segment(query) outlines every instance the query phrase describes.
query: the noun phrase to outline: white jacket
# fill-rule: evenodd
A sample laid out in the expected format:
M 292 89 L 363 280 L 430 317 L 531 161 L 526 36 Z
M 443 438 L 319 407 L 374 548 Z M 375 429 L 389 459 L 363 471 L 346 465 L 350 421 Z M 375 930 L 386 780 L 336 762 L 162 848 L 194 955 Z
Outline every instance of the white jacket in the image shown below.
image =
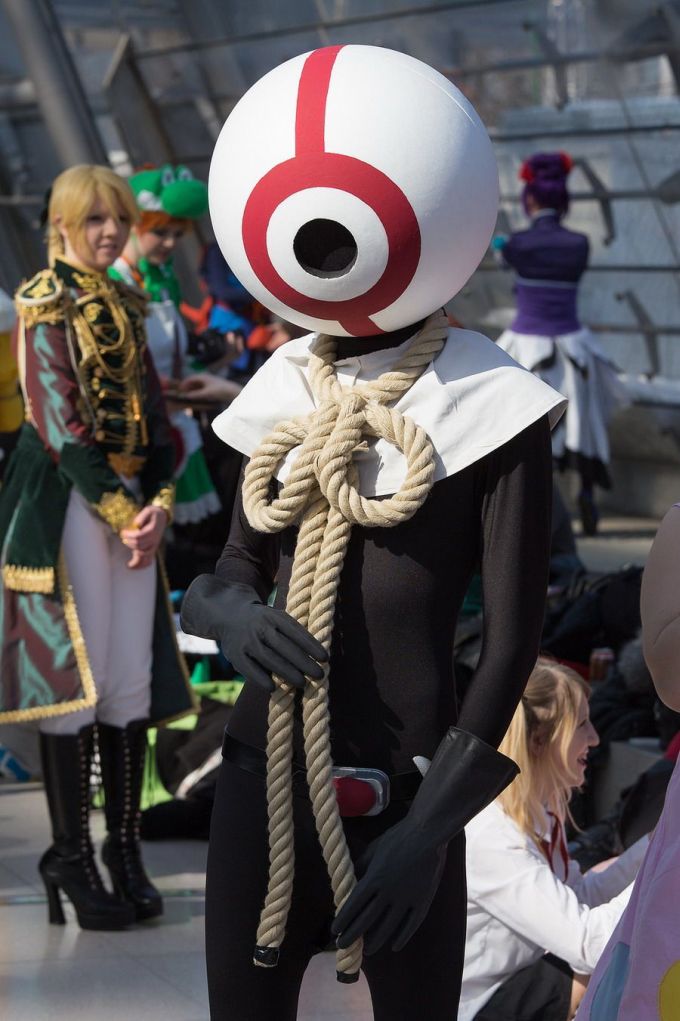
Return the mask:
M 575 972 L 588 974 L 593 970 L 628 901 L 634 879 L 648 844 L 647 835 L 627 850 L 604 871 L 582 874 L 576 862 L 570 860 L 566 869 L 558 847 L 553 854 L 553 871 L 535 843 L 520 829 L 495 801 L 466 827 L 468 903 L 465 959 L 458 1021 L 471 1021 L 500 985 L 518 971 L 536 962 L 547 951 L 566 961 Z M 549 831 L 546 818 L 546 839 Z

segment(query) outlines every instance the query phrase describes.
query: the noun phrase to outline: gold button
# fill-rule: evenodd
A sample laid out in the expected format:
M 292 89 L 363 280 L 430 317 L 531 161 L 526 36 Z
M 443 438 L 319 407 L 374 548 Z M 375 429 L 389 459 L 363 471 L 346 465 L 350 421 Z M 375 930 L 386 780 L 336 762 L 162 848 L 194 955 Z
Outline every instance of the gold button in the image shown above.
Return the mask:
M 104 441 L 105 437 L 105 432 L 102 430 L 97 430 L 95 434 L 95 436 L 96 440 L 100 442 Z

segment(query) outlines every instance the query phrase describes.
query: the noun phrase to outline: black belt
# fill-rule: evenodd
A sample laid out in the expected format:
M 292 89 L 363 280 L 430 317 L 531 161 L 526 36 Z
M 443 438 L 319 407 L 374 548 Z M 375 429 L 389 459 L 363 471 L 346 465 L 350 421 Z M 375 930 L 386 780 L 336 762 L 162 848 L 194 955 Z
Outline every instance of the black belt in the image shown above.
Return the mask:
M 225 731 L 222 748 L 222 759 L 265 780 L 267 771 L 267 758 L 265 752 L 239 741 Z M 388 775 L 390 786 L 390 802 L 410 801 L 414 798 L 422 780 L 421 772 L 414 770 L 412 771 Z M 294 762 L 292 768 L 292 786 L 294 794 L 309 797 L 306 768 Z

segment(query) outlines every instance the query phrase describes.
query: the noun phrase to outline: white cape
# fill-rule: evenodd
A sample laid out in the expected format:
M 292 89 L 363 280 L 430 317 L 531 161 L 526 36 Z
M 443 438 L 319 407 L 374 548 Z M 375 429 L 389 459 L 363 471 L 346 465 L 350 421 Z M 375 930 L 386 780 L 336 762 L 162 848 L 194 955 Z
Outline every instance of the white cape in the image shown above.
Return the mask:
M 394 407 L 426 430 L 435 449 L 435 482 L 453 475 L 495 450 L 543 416 L 549 415 L 552 428 L 565 410 L 566 398 L 524 369 L 486 337 L 473 331 L 451 328 L 444 348 Z M 219 438 L 242 453 L 251 456 L 266 435 L 281 421 L 314 412 L 316 406 L 308 379 L 309 348 L 317 334 L 311 334 L 285 344 L 276 351 L 226 410 L 215 419 L 212 427 Z M 391 495 L 397 491 L 405 478 L 405 458 L 386 440 L 372 440 L 355 454 L 361 493 L 367 497 Z M 395 366 L 410 342 L 410 338 L 397 347 L 336 361 L 337 379 L 346 387 L 371 380 Z M 277 468 L 276 477 L 284 481 L 297 454 L 293 449 Z

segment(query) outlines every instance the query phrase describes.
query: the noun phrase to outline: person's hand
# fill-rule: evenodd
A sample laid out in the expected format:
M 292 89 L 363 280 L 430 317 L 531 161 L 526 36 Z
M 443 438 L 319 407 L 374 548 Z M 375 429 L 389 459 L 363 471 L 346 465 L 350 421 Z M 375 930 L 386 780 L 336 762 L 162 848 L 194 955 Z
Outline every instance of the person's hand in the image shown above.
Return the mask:
M 219 403 L 230 403 L 242 389 L 240 385 L 230 380 L 226 380 L 213 373 L 206 372 L 193 374 L 181 381 L 178 393 L 186 396 L 189 401 L 196 402 Z
M 403 820 L 388 830 L 370 845 L 357 864 L 358 883 L 333 922 L 332 933 L 337 936 L 337 947 L 347 948 L 360 936 L 364 936 L 364 952 L 369 955 L 388 945 L 394 951 L 401 950 L 423 922 L 439 885 L 446 858 L 446 845 L 433 848 L 424 845 L 407 821 Z
M 255 591 L 246 585 L 225 582 L 215 576 L 204 574 L 193 581 L 183 599 L 180 617 L 181 627 L 186 633 L 216 640 L 237 671 L 269 692 L 273 691 L 272 673 L 296 688 L 304 687 L 306 676 L 321 680 L 328 654 L 323 645 L 289 614 L 262 603 Z
M 167 513 L 163 508 L 151 505 L 143 508 L 135 517 L 131 526 L 121 531 L 120 536 L 124 544 L 133 552 L 127 566 L 132 570 L 140 569 L 150 566 L 161 543 L 168 521 Z
M 587 870 L 585 874 L 604 872 L 613 864 L 617 861 L 618 856 L 613 856 L 597 863 Z
M 225 352 L 215 365 L 215 368 L 223 368 L 228 366 L 239 357 L 245 349 L 245 339 L 242 331 L 229 331 L 224 334 Z
M 366 953 L 374 953 L 387 944 L 397 951 L 404 947 L 426 917 L 442 876 L 448 842 L 464 829 L 465 825 L 503 790 L 519 771 L 516 764 L 474 735 L 452 726 L 441 741 L 406 816 L 372 843 L 357 864 L 358 884 L 343 905 L 333 923 L 332 930 L 340 947 L 346 947 L 364 934 Z
M 290 331 L 281 323 L 274 323 L 271 327 L 270 337 L 266 345 L 266 349 L 269 353 L 273 353 L 277 349 L 287 343 L 292 339 Z
M 143 553 L 139 550 L 133 550 L 127 565 L 128 569 L 135 570 L 144 569 L 151 566 L 154 560 L 154 556 Z

